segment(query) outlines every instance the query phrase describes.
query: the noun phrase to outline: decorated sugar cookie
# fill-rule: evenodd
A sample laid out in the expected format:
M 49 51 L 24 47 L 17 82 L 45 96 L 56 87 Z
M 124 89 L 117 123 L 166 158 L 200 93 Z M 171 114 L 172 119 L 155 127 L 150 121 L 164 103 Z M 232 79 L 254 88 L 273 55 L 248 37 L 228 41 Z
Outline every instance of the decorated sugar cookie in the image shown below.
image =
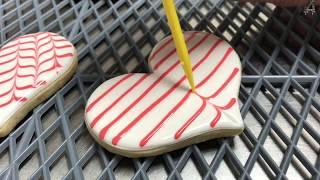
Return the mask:
M 29 112 L 40 103 L 46 99 L 61 87 L 72 75 L 75 72 L 77 64 L 77 57 L 75 48 L 67 39 L 57 34 L 48 32 L 40 32 L 38 33 L 25 35 L 17 38 L 3 46 L 0 50 L 0 85 L 1 89 L 0 96 L 0 112 L 1 116 L 0 121 L 0 137 L 7 135 L 25 116 Z
M 146 74 L 141 73 L 127 74 L 108 80 L 97 88 L 89 99 L 85 111 L 85 122 L 91 134 L 103 147 L 112 152 L 130 157 L 139 157 L 156 155 L 177 149 L 192 144 L 220 137 L 233 136 L 242 132 L 244 127 L 238 104 L 238 95 L 241 77 L 241 65 L 238 55 L 228 43 L 211 34 L 202 32 L 185 32 L 185 37 L 192 63 L 197 93 L 193 93 L 190 89 L 179 60 L 172 38 L 168 37 L 156 45 L 149 58 L 149 63 L 153 72 Z

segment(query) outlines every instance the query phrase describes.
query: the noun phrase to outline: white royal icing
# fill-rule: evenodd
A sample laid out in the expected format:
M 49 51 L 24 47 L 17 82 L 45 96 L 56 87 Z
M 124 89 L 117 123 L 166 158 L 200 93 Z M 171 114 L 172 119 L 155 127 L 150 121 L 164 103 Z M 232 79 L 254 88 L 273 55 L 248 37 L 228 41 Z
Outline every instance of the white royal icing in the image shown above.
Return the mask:
M 0 127 L 5 124 L 16 111 L 23 107 L 24 104 L 33 98 L 36 94 L 62 75 L 71 65 L 74 59 L 75 49 L 71 43 L 65 38 L 54 33 L 46 32 L 40 32 L 38 33 L 25 35 L 17 38 L 3 46 L 0 50 L 0 85 L 1 89 L 0 96 L 0 111 L 1 115 L 0 122 Z
M 153 50 L 148 61 L 154 73 L 146 74 L 127 74 L 108 80 L 97 88 L 88 100 L 85 116 L 86 122 L 92 133 L 102 141 L 117 148 L 135 151 L 152 149 L 173 144 L 198 135 L 220 129 L 232 129 L 236 130 L 243 129 L 243 124 L 237 100 L 240 85 L 241 75 L 241 66 L 239 58 L 237 54 L 228 43 L 210 34 L 202 32 L 186 32 L 185 37 L 192 62 L 197 94 L 191 93 L 188 82 L 186 79 L 177 54 L 171 37 L 168 37 L 161 41 Z

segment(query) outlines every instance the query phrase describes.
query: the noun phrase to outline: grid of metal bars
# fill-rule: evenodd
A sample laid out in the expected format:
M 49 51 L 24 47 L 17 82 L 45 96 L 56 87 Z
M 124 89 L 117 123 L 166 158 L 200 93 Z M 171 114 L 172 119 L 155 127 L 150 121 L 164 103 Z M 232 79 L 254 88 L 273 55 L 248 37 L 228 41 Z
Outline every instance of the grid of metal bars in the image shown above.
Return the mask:
M 128 72 L 149 72 L 146 58 L 155 44 L 169 33 L 160 0 L 79 1 L 81 0 L 0 0 L 0 41 L 1 45 L 22 34 L 43 31 L 58 32 L 74 43 L 78 50 L 79 64 L 77 73 L 66 85 L 47 101 L 35 108 L 9 136 L 0 140 L 0 179 L 129 179 L 219 179 L 302 179 L 306 178 L 320 179 L 320 65 L 320 15 L 304 16 L 302 10 L 298 8 L 292 9 L 278 8 L 268 5 L 239 4 L 235 1 L 195 0 L 176 0 L 184 30 L 195 30 L 212 32 L 229 41 L 242 58 L 243 75 L 240 93 L 241 112 L 246 125 L 245 132 L 235 138 L 224 138 L 195 145 L 157 157 L 137 159 L 130 159 L 109 153 L 94 142 L 88 133 L 83 122 L 84 109 L 87 99 L 96 87 L 109 78 Z

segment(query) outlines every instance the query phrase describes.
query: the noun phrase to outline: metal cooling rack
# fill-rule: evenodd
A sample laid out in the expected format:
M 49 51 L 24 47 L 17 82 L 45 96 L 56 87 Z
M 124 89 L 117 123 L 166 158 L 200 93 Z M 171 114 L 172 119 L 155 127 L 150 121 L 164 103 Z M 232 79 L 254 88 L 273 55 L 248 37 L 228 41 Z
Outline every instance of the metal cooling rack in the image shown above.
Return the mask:
M 212 32 L 228 40 L 241 56 L 243 68 L 243 75 L 240 93 L 241 112 L 246 125 L 245 131 L 240 136 L 215 140 L 193 146 L 157 157 L 137 159 L 130 159 L 109 153 L 96 144 L 88 133 L 83 123 L 84 108 L 88 97 L 99 84 L 112 77 L 129 72 L 148 72 L 146 58 L 154 45 L 169 33 L 160 0 L 81 1 L 77 0 L 0 0 L 0 44 L 4 44 L 19 35 L 40 31 L 49 31 L 58 32 L 72 41 L 78 49 L 80 62 L 76 75 L 56 94 L 31 112 L 19 126 L 7 137 L 0 140 L 0 179 L 114 179 L 216 179 L 220 178 L 227 179 L 320 179 L 320 90 L 319 86 L 320 72 L 320 15 L 304 16 L 301 9 L 293 9 L 275 8 L 270 5 L 254 5 L 250 4 L 238 5 L 236 1 L 192 0 L 176 0 L 184 30 L 196 30 Z

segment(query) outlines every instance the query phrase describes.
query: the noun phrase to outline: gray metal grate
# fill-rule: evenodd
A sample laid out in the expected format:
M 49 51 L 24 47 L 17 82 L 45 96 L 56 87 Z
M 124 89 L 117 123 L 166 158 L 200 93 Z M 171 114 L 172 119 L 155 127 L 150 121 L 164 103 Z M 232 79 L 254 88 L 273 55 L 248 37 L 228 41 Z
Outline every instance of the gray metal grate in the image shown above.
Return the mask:
M 84 107 L 89 96 L 98 85 L 109 78 L 128 72 L 148 72 L 148 67 L 145 60 L 154 45 L 169 33 L 160 0 L 81 1 L 77 0 L 0 0 L 0 44 L 4 44 L 19 35 L 40 31 L 48 31 L 59 32 L 70 39 L 78 49 L 80 62 L 77 73 L 64 87 L 48 100 L 39 106 L 6 138 L 0 139 L 0 179 L 61 179 L 91 179 L 95 178 L 106 179 L 201 179 L 233 178 L 242 179 L 301 179 L 305 178 L 320 179 L 320 74 L 320 16 L 302 16 L 302 9 L 293 9 L 275 8 L 270 5 L 258 5 L 246 4 L 242 5 L 230 0 L 223 1 L 207 0 L 177 0 L 183 28 L 187 30 L 202 30 L 215 33 L 229 41 L 236 49 L 242 59 L 243 75 L 240 93 L 241 112 L 246 124 L 245 131 L 240 136 L 215 140 L 193 146 L 157 157 L 137 159 L 130 159 L 109 153 L 96 144 L 88 133 L 83 123 Z

